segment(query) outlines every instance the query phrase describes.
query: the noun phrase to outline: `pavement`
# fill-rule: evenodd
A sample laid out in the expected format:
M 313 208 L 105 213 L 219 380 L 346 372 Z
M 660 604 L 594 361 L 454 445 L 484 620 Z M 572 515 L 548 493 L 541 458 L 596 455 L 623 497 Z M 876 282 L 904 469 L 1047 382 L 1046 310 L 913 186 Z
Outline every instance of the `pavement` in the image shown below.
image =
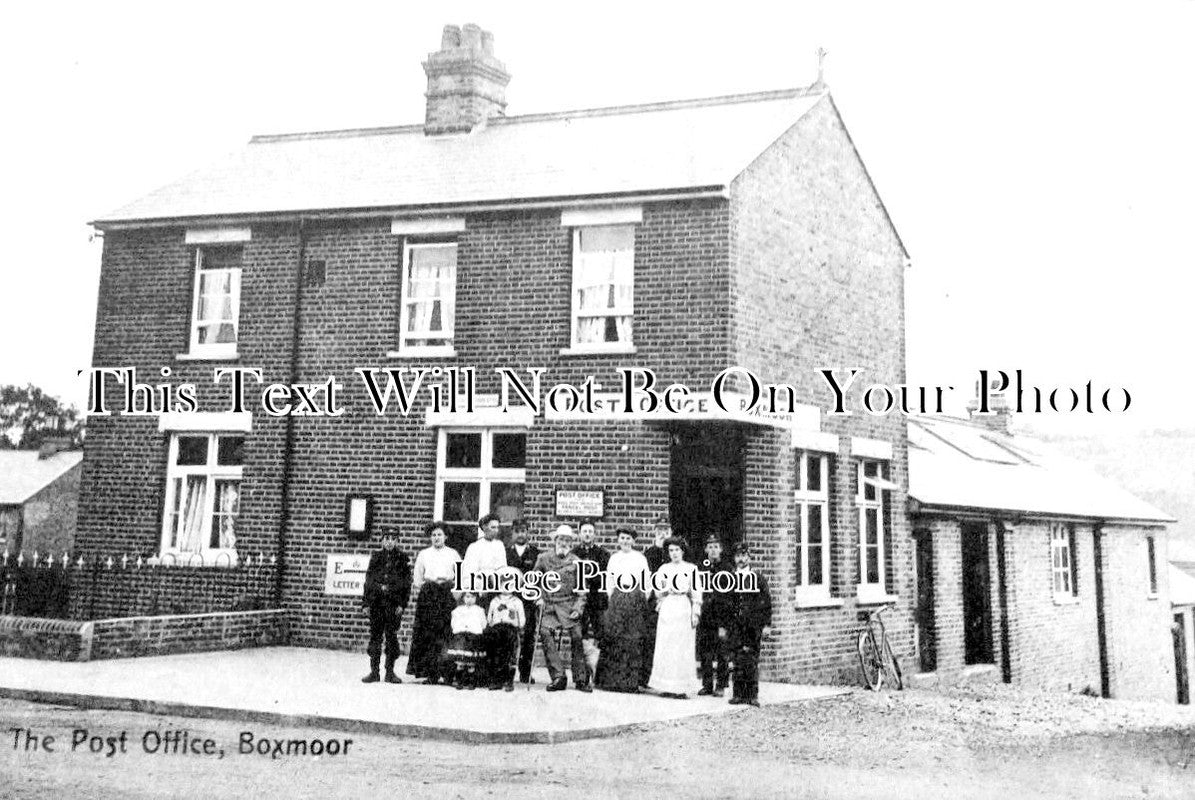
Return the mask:
M 467 690 L 417 684 L 403 674 L 405 658 L 396 669 L 404 678 L 403 685 L 360 683 L 369 663 L 363 654 L 294 647 L 278 647 L 85 662 L 62 662 L 0 657 L 0 697 L 90 708 L 223 719 L 479 743 L 550 743 L 608 736 L 690 718 L 757 712 L 749 706 L 729 706 L 726 698 L 692 697 L 682 700 L 643 694 L 569 691 L 547 694 L 547 671 L 536 671 L 534 685 L 515 684 L 515 692 Z M 762 683 L 759 697 L 764 706 L 814 700 L 846 694 L 842 687 Z

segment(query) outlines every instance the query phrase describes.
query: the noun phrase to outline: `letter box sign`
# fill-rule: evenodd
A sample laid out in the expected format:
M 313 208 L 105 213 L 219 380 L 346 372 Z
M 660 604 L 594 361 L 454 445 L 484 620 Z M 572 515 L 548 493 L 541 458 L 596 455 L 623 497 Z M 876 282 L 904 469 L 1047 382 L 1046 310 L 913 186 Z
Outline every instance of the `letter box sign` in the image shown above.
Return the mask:
M 364 590 L 365 575 L 369 560 L 369 555 L 351 554 L 329 554 L 327 560 L 324 593 L 330 595 L 357 596 L 363 596 Z
M 600 518 L 604 516 L 604 494 L 602 490 L 592 491 L 564 490 L 556 489 L 555 513 L 557 517 L 565 517 L 569 518 L 586 517 Z

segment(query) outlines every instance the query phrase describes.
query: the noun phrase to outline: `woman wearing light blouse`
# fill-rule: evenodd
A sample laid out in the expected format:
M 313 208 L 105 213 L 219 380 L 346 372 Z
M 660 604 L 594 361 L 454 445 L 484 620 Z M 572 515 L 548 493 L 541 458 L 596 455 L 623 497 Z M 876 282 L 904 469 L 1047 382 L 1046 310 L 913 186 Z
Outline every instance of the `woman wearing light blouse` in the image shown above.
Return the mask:
M 700 689 L 695 667 L 696 629 L 700 615 L 702 596 L 695 565 L 684 560 L 684 541 L 674 537 L 665 542 L 669 560 L 658 569 L 652 579 L 656 587 L 658 619 L 652 671 L 648 686 L 666 697 L 684 698 Z
M 647 631 L 647 597 L 650 592 L 650 572 L 647 561 L 643 554 L 635 550 L 635 532 L 621 528 L 617 531 L 618 549 L 610 557 L 607 567 L 606 586 L 609 602 L 603 618 L 601 649 L 594 684 L 599 688 L 613 691 L 638 692 L 642 674 L 643 644 Z
M 407 669 L 407 673 L 419 678 L 426 678 L 426 683 L 435 684 L 440 680 L 444 651 L 451 636 L 451 616 L 456 604 L 452 591 L 457 564 L 462 559 L 455 550 L 445 545 L 446 527 L 443 522 L 434 522 L 424 528 L 431 545 L 418 553 L 415 561 L 413 586 L 418 595 Z

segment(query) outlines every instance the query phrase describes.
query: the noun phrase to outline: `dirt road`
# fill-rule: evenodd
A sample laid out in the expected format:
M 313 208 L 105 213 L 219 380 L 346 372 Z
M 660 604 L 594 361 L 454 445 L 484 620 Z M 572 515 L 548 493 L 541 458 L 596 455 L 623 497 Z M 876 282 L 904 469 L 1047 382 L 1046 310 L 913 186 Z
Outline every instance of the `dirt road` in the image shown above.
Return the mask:
M 0 796 L 22 798 L 307 797 L 653 797 L 657 796 L 862 798 L 877 797 L 1057 798 L 1195 797 L 1195 711 L 1188 707 L 1123 703 L 1080 697 L 1018 694 L 1000 687 L 979 692 L 874 694 L 863 692 L 820 702 L 742 711 L 726 717 L 672 724 L 612 738 L 555 745 L 468 745 L 238 723 L 71 709 L 0 700 Z M 55 735 L 51 753 L 28 744 Z M 242 753 L 245 733 L 253 735 L 253 753 Z M 331 756 L 331 740 L 342 741 Z

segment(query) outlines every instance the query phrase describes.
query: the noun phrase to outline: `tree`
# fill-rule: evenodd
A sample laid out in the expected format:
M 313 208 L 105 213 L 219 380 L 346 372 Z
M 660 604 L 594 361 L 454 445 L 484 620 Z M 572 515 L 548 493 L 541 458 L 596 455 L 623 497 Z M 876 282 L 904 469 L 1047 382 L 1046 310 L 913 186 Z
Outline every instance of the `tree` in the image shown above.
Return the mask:
M 70 436 L 73 446 L 81 443 L 83 425 L 76 407 L 63 405 L 58 398 L 48 395 L 39 388 L 30 384 L 24 387 L 9 385 L 0 385 L 0 449 L 37 449 L 48 436 Z

